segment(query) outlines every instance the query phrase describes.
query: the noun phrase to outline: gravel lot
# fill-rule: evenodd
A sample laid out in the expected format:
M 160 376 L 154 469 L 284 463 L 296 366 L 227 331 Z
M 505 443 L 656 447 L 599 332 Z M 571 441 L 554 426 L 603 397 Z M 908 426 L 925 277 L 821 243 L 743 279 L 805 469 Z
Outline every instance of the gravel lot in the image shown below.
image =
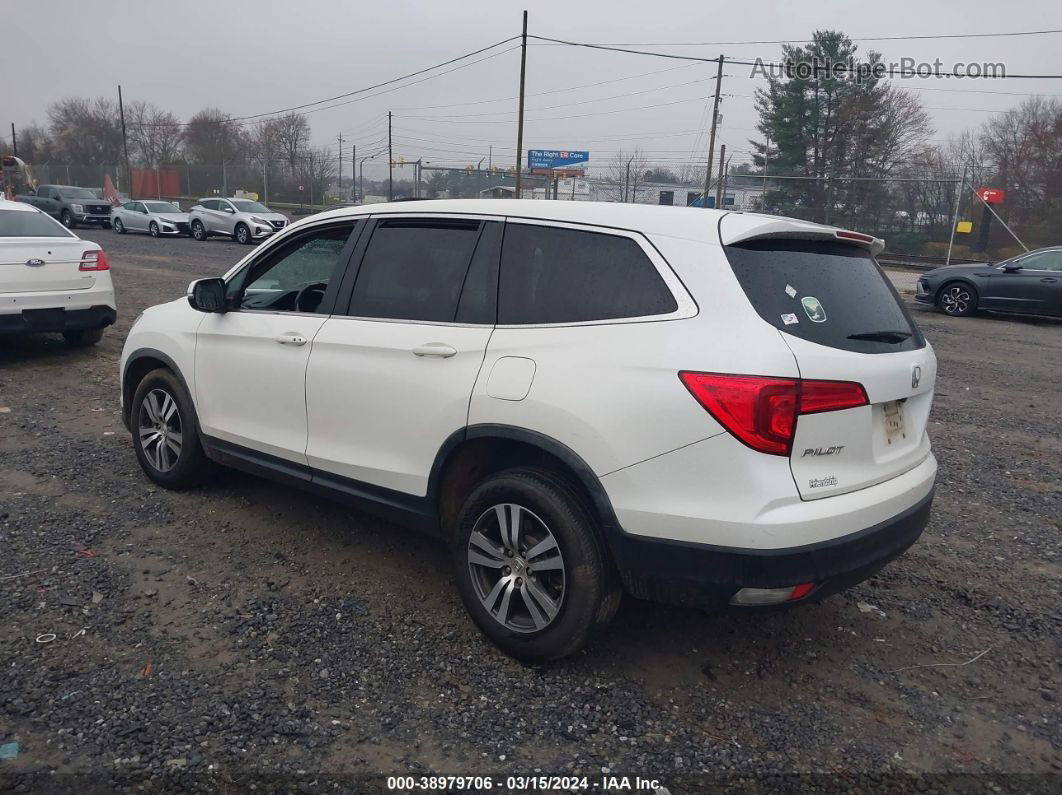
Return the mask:
M 502 655 L 477 634 L 458 601 L 442 546 L 435 541 L 252 477 L 228 472 L 206 489 L 178 494 L 158 490 L 140 472 L 118 412 L 118 361 L 125 332 L 142 307 L 180 296 L 190 279 L 226 271 L 247 249 L 226 241 L 161 240 L 80 229 L 111 253 L 120 319 L 95 349 L 67 351 L 58 335 L 0 340 L 0 744 L 18 742 L 18 757 L 0 762 L 0 790 L 125 789 L 383 789 L 378 773 L 483 775 L 536 774 L 653 776 L 674 793 L 704 791 L 708 777 L 756 790 L 909 786 L 1057 792 L 1062 783 L 1062 600 L 1062 323 L 987 317 L 954 320 L 919 308 L 915 315 L 935 347 L 941 364 L 930 432 L 941 467 L 933 516 L 925 537 L 907 554 L 867 584 L 802 610 L 764 615 L 713 616 L 627 599 L 606 639 L 571 660 L 544 668 L 525 667 Z

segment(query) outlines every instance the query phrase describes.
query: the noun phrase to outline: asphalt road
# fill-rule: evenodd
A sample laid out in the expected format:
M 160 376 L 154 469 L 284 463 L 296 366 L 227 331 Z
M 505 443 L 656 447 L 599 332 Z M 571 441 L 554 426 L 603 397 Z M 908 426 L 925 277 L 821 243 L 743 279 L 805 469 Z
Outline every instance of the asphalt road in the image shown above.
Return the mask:
M 119 322 L 94 349 L 68 351 L 58 337 L 0 338 L 0 752 L 17 742 L 17 758 L 0 761 L 0 789 L 131 788 L 156 790 L 384 788 L 358 777 L 382 773 L 537 774 L 654 776 L 673 793 L 705 791 L 709 779 L 766 790 L 968 785 L 1026 791 L 1057 791 L 1062 779 L 1062 607 L 1062 324 L 985 316 L 952 319 L 918 308 L 915 315 L 940 357 L 938 391 L 929 427 L 940 466 L 937 497 L 927 534 L 902 559 L 848 593 L 786 613 L 714 616 L 627 599 L 607 637 L 575 658 L 544 668 L 524 667 L 501 654 L 477 634 L 456 597 L 444 548 L 435 541 L 253 477 L 228 472 L 206 488 L 181 494 L 158 490 L 140 473 L 118 413 L 118 361 L 125 332 L 142 307 L 180 296 L 191 278 L 222 273 L 249 250 L 227 241 L 198 242 L 78 230 L 109 249 L 119 301 Z

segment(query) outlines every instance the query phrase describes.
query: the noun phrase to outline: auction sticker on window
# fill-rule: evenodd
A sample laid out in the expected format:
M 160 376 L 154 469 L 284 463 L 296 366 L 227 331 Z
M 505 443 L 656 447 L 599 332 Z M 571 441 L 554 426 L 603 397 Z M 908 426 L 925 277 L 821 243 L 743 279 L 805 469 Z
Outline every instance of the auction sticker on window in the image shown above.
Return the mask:
M 811 322 L 821 323 L 826 320 L 826 314 L 822 305 L 816 297 L 812 296 L 806 296 L 800 300 Z
M 799 320 L 796 314 L 790 313 L 785 313 L 780 316 L 782 320 L 785 325 L 791 325 L 799 323 Z

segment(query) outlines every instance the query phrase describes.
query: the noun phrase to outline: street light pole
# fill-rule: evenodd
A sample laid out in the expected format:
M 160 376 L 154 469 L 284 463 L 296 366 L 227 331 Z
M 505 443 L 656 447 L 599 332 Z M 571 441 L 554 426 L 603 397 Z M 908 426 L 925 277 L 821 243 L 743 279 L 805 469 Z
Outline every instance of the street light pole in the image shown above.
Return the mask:
M 365 161 L 373 159 L 377 156 L 375 155 L 376 154 L 364 157 L 359 161 L 359 188 L 361 195 L 361 201 L 364 202 L 365 195 L 364 190 L 364 181 L 363 166 Z

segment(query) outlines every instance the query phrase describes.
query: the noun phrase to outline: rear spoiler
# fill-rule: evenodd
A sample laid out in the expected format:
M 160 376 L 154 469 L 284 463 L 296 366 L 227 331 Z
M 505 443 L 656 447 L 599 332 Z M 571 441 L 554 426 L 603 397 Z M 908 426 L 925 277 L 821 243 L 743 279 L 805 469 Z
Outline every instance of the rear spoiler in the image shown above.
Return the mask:
M 731 213 L 721 218 L 719 227 L 721 243 L 725 246 L 752 240 L 767 239 L 806 239 L 840 241 L 861 246 L 868 249 L 872 256 L 877 256 L 885 249 L 885 241 L 868 234 L 792 219 L 741 213 Z

